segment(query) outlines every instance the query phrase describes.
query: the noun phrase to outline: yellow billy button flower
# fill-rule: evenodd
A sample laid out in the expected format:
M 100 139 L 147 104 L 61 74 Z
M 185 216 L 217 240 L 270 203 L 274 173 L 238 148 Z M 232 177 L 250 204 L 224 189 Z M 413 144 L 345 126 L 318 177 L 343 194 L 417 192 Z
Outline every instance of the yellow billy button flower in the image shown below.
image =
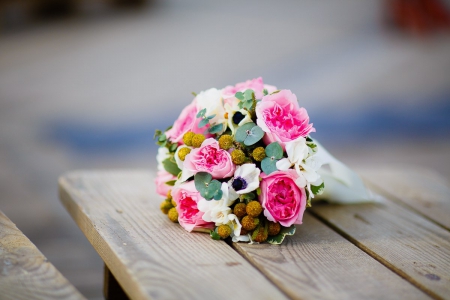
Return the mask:
M 247 214 L 246 211 L 246 204 L 244 203 L 237 203 L 234 208 L 233 211 L 233 212 L 238 218 L 242 218 L 243 217 Z
M 258 218 L 254 218 L 250 216 L 244 216 L 241 222 L 242 227 L 246 230 L 250 231 L 256 228 L 256 227 L 259 223 L 259 219 Z
M 168 212 L 168 217 L 171 221 L 176 223 L 177 221 L 178 223 L 178 212 L 175 207 L 172 207 Z
M 243 164 L 245 161 L 245 155 L 243 151 L 238 149 L 236 149 L 231 152 L 231 157 L 234 164 L 239 165 Z
M 229 135 L 222 135 L 219 139 L 219 145 L 221 149 L 227 150 L 231 148 L 233 144 L 233 138 Z
M 246 209 L 247 214 L 252 217 L 256 217 L 259 216 L 262 211 L 262 207 L 260 203 L 257 201 L 252 201 L 247 204 Z
M 280 224 L 269 221 L 268 224 L 268 235 L 270 236 L 274 236 L 278 234 L 280 232 L 281 228 Z
M 263 147 L 258 147 L 254 149 L 252 153 L 253 158 L 257 161 L 261 161 L 266 157 L 265 150 Z
M 184 161 L 186 156 L 191 152 L 191 149 L 186 147 L 182 147 L 184 148 L 179 149 L 178 154 L 179 159 L 182 161 Z
M 252 237 L 253 241 L 261 243 L 267 240 L 268 236 L 268 228 L 266 223 L 266 226 L 258 226 L 258 228 L 252 233 Z
M 172 201 L 165 199 L 167 200 L 165 200 L 160 204 L 160 208 L 163 213 L 166 214 L 169 212 L 169 211 L 173 206 L 171 202 Z
M 197 148 L 199 148 L 205 139 L 205 136 L 202 134 L 195 134 L 192 139 L 192 147 Z
M 217 232 L 222 239 L 224 239 L 231 235 L 231 230 L 230 226 L 224 224 L 219 226 Z
M 183 136 L 183 141 L 186 146 L 192 146 L 192 140 L 195 135 L 196 134 L 190 131 L 188 132 L 186 132 Z

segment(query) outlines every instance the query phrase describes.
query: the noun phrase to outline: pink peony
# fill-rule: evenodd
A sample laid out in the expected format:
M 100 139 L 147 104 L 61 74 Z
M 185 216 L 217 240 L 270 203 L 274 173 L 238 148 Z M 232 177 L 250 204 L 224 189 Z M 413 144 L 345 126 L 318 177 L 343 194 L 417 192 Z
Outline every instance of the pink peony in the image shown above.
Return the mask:
M 179 224 L 186 230 L 190 232 L 194 230 L 201 231 L 215 228 L 214 227 L 214 223 L 210 222 L 205 222 L 202 218 L 204 213 L 198 210 L 197 204 L 202 198 L 198 192 L 195 187 L 194 181 L 189 181 L 191 182 L 183 183 L 174 187 L 172 191 L 172 197 L 176 204 L 176 208 L 179 216 L 178 219 Z
M 218 141 L 212 138 L 209 138 L 204 140 L 200 148 L 192 149 L 190 153 L 186 157 L 183 166 L 182 180 L 185 180 L 199 172 L 206 172 L 211 174 L 214 179 L 221 179 L 232 176 L 235 170 L 235 166 L 232 161 L 230 154 L 226 151 L 220 148 Z
M 309 117 L 306 110 L 302 107 L 299 107 L 296 96 L 289 90 L 281 90 L 280 92 L 263 97 L 256 107 L 257 124 L 265 133 L 263 141 L 267 144 L 278 141 L 284 150 L 285 148 L 285 143 L 296 139 L 299 137 L 306 137 L 310 132 L 314 132 L 313 123 L 309 124 Z
M 225 98 L 227 98 L 233 96 L 238 92 L 243 92 L 248 89 L 252 89 L 255 93 L 255 97 L 260 100 L 263 96 L 263 89 L 267 89 L 269 93 L 270 93 L 276 90 L 276 87 L 269 85 L 264 85 L 262 77 L 259 77 L 259 78 L 248 80 L 245 82 L 239 83 L 234 86 L 228 86 L 224 88 L 222 92 Z
M 196 117 L 197 113 L 198 113 L 196 99 L 194 99 L 192 103 L 183 109 L 180 115 L 173 125 L 171 129 L 166 132 L 166 135 L 172 142 L 181 144 L 183 136 L 186 132 L 191 131 L 195 133 L 203 133 L 207 127 L 199 128 L 198 129 L 198 125 L 201 119 Z
M 299 177 L 295 170 L 290 169 L 286 171 L 277 171 L 267 175 L 263 173 L 261 175 L 262 179 L 260 187 L 261 187 L 261 192 L 259 199 L 264 210 L 264 214 L 269 221 L 278 222 L 283 226 L 288 227 L 294 224 L 302 224 L 302 219 L 306 206 L 306 194 L 304 189 L 299 187 L 295 184 L 295 180 Z
M 157 176 L 155 179 L 156 189 L 157 193 L 163 197 L 166 198 L 169 191 L 173 187 L 166 184 L 165 183 L 169 181 L 175 180 L 178 178 L 177 177 L 171 174 L 166 171 L 158 171 Z

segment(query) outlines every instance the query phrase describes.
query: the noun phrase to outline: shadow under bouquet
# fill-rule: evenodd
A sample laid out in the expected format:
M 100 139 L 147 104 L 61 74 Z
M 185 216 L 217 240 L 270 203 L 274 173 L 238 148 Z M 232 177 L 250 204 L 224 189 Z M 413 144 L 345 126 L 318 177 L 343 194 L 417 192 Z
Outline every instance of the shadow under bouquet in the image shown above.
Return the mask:
M 301 225 L 305 209 L 311 205 L 311 199 L 324 190 L 324 180 L 318 171 L 322 164 L 329 163 L 332 158 L 325 150 L 320 157 L 318 143 L 308 136 L 315 131 L 305 108 L 300 106 L 295 95 L 289 90 L 279 90 L 273 86 L 264 84 L 261 77 L 221 89 L 212 88 L 194 95 L 193 101 L 184 109 L 171 127 L 164 131 L 157 130 L 155 134 L 159 148 L 157 157 L 158 173 L 155 180 L 157 192 L 165 198 L 160 207 L 170 220 L 178 223 L 187 231 L 208 231 L 213 239 L 224 239 L 231 237 L 234 242 L 240 242 L 281 244 L 286 236 L 295 234 L 295 225 Z

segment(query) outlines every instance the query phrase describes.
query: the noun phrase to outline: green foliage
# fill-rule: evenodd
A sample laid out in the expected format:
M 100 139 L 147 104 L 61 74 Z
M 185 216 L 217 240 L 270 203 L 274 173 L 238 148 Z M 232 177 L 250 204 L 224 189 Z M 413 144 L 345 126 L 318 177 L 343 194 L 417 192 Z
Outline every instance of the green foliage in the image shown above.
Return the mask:
M 217 180 L 212 180 L 212 176 L 209 173 L 205 172 L 200 172 L 194 175 L 194 183 L 196 188 L 199 192 L 201 196 L 207 200 L 220 200 L 222 197 L 223 193 L 221 189 L 221 183 Z
M 264 134 L 264 131 L 258 126 L 255 123 L 251 122 L 245 124 L 241 126 L 236 130 L 235 139 L 238 142 L 243 142 L 246 146 L 250 146 L 253 145 L 263 138 Z
M 223 124 L 221 123 L 222 124 L 217 124 L 210 127 L 208 131 L 209 133 L 213 134 L 221 132 L 223 129 Z
M 314 195 L 318 195 L 322 193 L 324 188 L 324 182 L 323 182 L 318 186 L 311 185 L 311 190 Z
M 266 155 L 267 157 L 263 159 L 261 163 L 261 167 L 262 171 L 268 175 L 273 172 L 277 171 L 276 163 L 283 157 L 283 152 L 282 148 L 278 142 L 274 142 L 270 144 L 265 148 Z
M 174 186 L 176 181 L 177 180 L 173 180 L 165 182 L 166 185 L 170 186 Z
M 295 225 L 291 225 L 290 227 L 282 227 L 278 235 L 274 236 L 269 236 L 267 240 L 268 243 L 273 244 L 277 244 L 277 245 L 282 243 L 286 236 L 295 234 L 296 229 Z
M 205 126 L 209 123 L 209 119 L 205 118 L 201 120 L 198 125 L 198 128 L 201 128 Z
M 172 157 L 165 159 L 162 163 L 165 170 L 171 174 L 175 176 L 177 176 L 181 171 L 178 167 L 173 157 Z
M 254 91 L 250 89 L 248 89 L 244 92 L 237 92 L 235 95 L 236 98 L 240 100 L 239 104 L 238 105 L 240 109 L 244 108 L 249 111 L 251 110 L 256 103 L 256 100 Z
M 264 96 L 268 95 L 268 90 L 266 89 L 263 90 L 263 94 Z
M 206 108 L 205 108 L 201 110 L 197 113 L 196 117 L 199 118 L 203 118 L 205 116 L 206 112 Z
M 221 238 L 219 234 L 214 230 L 211 230 L 210 233 L 211 238 L 214 240 L 220 240 Z

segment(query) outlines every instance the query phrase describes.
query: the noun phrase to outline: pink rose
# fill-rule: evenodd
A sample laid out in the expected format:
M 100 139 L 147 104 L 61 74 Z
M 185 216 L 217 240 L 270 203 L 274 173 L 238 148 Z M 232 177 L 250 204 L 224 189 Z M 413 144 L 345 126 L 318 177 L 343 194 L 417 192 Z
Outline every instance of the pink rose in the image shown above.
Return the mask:
M 261 175 L 262 179 L 260 187 L 261 187 L 261 192 L 259 199 L 264 210 L 264 214 L 269 221 L 278 222 L 283 226 L 288 227 L 294 224 L 302 224 L 302 219 L 306 206 L 306 194 L 304 189 L 299 187 L 294 183 L 298 176 L 295 170 L 291 169 L 286 171 L 276 171 L 268 175 L 262 173 Z
M 202 198 L 198 192 L 195 187 L 194 181 L 189 181 L 191 182 L 183 183 L 173 188 L 172 193 L 172 197 L 176 204 L 176 209 L 179 215 L 178 220 L 179 224 L 186 230 L 190 232 L 194 230 L 201 231 L 207 229 L 214 229 L 214 223 L 210 222 L 205 222 L 202 218 L 204 213 L 198 210 L 197 204 Z
M 220 148 L 218 141 L 212 138 L 209 138 L 204 140 L 200 148 L 192 149 L 190 153 L 186 157 L 183 163 L 182 181 L 183 181 L 199 172 L 206 172 L 211 174 L 213 178 L 220 179 L 233 176 L 235 170 L 235 166 L 232 161 L 230 154 L 226 151 Z
M 156 189 L 157 193 L 165 198 L 166 198 L 168 193 L 171 188 L 172 190 L 172 186 L 167 185 L 166 182 L 177 179 L 177 177 L 171 174 L 166 171 L 158 171 L 157 176 L 155 179 Z
M 224 88 L 222 92 L 225 98 L 227 98 L 233 96 L 238 92 L 243 92 L 248 89 L 252 89 L 255 93 L 255 97 L 260 100 L 263 96 L 263 89 L 267 89 L 269 93 L 270 93 L 276 90 L 276 87 L 269 85 L 264 85 L 262 77 L 259 77 L 259 78 L 248 80 L 245 82 L 239 83 L 234 86 L 228 86 Z
M 166 135 L 172 142 L 181 144 L 183 143 L 182 139 L 184 134 L 189 131 L 196 133 L 203 133 L 207 127 L 199 128 L 198 129 L 198 125 L 201 119 L 196 117 L 197 113 L 198 113 L 196 99 L 194 99 L 192 103 L 183 109 L 180 115 L 173 125 L 173 126 L 170 130 L 166 131 Z
M 313 123 L 309 124 L 309 117 L 306 110 L 302 107 L 299 107 L 296 96 L 289 90 L 281 90 L 280 92 L 270 95 L 264 96 L 260 102 L 256 106 L 257 125 L 266 133 L 264 136 L 263 141 L 267 144 L 278 141 L 284 150 L 285 148 L 285 143 L 296 139 L 299 137 L 306 137 L 310 132 L 314 132 Z

